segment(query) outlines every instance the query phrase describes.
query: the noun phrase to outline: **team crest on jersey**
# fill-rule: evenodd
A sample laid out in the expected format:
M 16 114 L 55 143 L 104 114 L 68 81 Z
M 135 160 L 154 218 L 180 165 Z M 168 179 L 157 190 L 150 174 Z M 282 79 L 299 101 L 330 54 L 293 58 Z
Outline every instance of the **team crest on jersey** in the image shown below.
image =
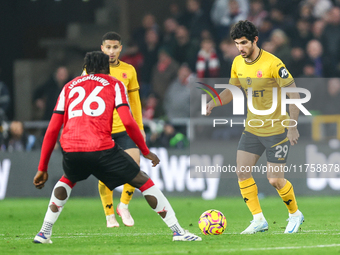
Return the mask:
M 126 73 L 122 73 L 122 78 L 126 79 L 127 78 L 127 74 Z
M 247 85 L 251 85 L 252 81 L 250 77 L 247 77 L 246 79 Z
M 263 76 L 262 70 L 258 70 L 256 75 L 259 79 L 260 78 Z

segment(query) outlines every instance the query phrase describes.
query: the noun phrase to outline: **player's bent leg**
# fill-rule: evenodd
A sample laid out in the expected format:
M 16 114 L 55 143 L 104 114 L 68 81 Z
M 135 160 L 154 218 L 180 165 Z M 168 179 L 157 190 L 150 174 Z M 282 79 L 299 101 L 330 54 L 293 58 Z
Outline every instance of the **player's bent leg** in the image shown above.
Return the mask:
M 125 184 L 122 192 L 120 202 L 117 206 L 117 214 L 121 217 L 124 224 L 124 225 L 128 226 L 132 226 L 134 225 L 134 221 L 128 209 L 128 205 L 131 200 L 135 190 L 135 188 L 129 184 Z M 140 153 L 139 149 L 135 148 L 130 148 L 130 149 L 123 150 L 132 157 L 135 162 L 139 165 L 140 165 Z
M 177 217 L 176 219 L 175 213 L 169 202 L 161 191 L 157 188 L 149 177 L 144 173 L 140 171 L 138 175 L 129 183 L 138 188 L 139 188 L 146 200 L 154 211 L 158 213 L 167 225 L 173 232 L 173 241 L 201 241 L 201 238 L 183 229 L 178 222 Z
M 110 190 L 103 182 L 99 181 L 98 186 L 98 188 L 103 207 L 105 213 L 107 226 L 108 228 L 119 227 L 119 223 L 117 221 L 115 217 L 113 203 L 113 191 Z
M 267 165 L 268 172 L 267 175 L 269 182 L 275 188 L 285 204 L 289 212 L 288 223 L 284 233 L 295 233 L 299 231 L 301 225 L 304 221 L 304 217 L 302 213 L 298 209 L 293 187 L 289 181 L 284 178 L 284 168 L 285 164 L 276 163 L 272 163 L 268 162 Z
M 73 187 L 74 187 L 75 183 L 73 183 L 65 177 L 63 176 L 55 185 L 50 199 L 49 206 L 45 215 L 44 221 L 41 229 L 32 242 L 37 243 L 52 243 L 51 238 L 53 225 L 57 220 L 61 212 L 69 197 Z
M 286 180 L 284 177 L 284 169 L 285 163 L 275 163 L 267 162 L 267 178 L 269 182 L 272 186 L 278 190 L 282 189 L 286 184 Z
M 248 179 L 252 177 L 252 168 L 257 162 L 260 157 L 260 155 L 255 154 L 248 152 L 240 150 L 238 150 L 237 153 L 237 171 L 236 171 L 239 181 L 242 181 Z
M 263 215 L 262 212 L 258 197 L 258 190 L 255 181 L 252 176 L 252 168 L 256 163 L 260 157 L 259 155 L 240 150 L 237 150 L 237 172 L 239 183 L 240 191 L 243 198 L 253 216 L 251 223 L 241 234 L 253 234 L 257 232 L 262 232 L 268 230 L 268 224 Z
M 240 190 L 245 202 L 247 205 L 253 216 L 253 220 L 252 220 L 250 225 L 243 231 L 242 230 L 241 234 L 254 234 L 258 232 L 263 232 L 268 230 L 268 224 L 262 212 L 257 194 L 258 194 L 257 186 L 253 178 L 252 177 L 248 179 L 240 182 L 239 181 Z
M 253 178 L 252 177 L 248 179 L 240 182 L 239 181 L 240 190 L 245 202 L 247 205 L 253 216 L 253 220 L 252 220 L 250 225 L 243 231 L 242 230 L 241 234 L 254 234 L 258 232 L 263 232 L 268 230 L 268 224 L 262 212 L 259 201 L 258 196 L 258 191 L 257 186 Z

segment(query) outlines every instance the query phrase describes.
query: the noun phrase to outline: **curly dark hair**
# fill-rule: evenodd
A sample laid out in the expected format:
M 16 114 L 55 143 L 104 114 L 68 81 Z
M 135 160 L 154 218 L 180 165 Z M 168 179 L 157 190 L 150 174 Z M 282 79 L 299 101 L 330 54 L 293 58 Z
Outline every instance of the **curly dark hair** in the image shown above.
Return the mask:
M 247 20 L 242 20 L 233 25 L 232 29 L 231 27 L 230 35 L 233 40 L 238 39 L 244 36 L 245 37 L 252 42 L 254 41 L 256 36 L 258 36 L 258 31 L 255 25 L 251 22 Z
M 93 73 L 102 73 L 109 74 L 109 56 L 105 54 L 101 51 L 95 51 L 91 52 L 87 52 L 85 56 L 84 61 L 83 69 L 86 69 L 86 73 L 88 74 Z

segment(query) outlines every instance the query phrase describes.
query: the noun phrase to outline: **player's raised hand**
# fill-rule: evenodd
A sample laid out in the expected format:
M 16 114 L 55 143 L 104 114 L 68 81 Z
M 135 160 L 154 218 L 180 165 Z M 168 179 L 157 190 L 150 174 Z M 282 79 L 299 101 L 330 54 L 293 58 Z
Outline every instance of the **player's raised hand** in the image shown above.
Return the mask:
M 297 144 L 297 142 L 299 137 L 299 133 L 296 127 L 291 127 L 293 128 L 288 128 L 288 131 L 287 136 L 292 146 L 293 145 Z
M 44 183 L 48 180 L 48 173 L 46 172 L 41 171 L 37 171 L 37 172 L 34 178 L 33 183 L 34 184 L 36 188 L 41 189 L 44 187 Z
M 211 100 L 208 104 L 207 102 L 206 109 L 206 116 L 209 116 L 210 115 L 212 110 L 215 106 L 214 103 L 211 103 Z
M 159 164 L 160 161 L 157 155 L 151 152 L 148 154 L 143 156 L 146 158 L 152 161 L 152 165 L 153 163 L 152 167 L 154 167 Z

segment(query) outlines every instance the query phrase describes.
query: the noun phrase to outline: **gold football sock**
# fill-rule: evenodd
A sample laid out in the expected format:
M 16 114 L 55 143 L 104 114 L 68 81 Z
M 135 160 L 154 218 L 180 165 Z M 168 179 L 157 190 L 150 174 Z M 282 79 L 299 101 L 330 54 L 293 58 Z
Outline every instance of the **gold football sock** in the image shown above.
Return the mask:
M 262 212 L 258 197 L 258 191 L 257 186 L 253 178 L 252 177 L 243 181 L 239 182 L 240 191 L 243 198 L 252 214 L 253 215 L 257 214 Z
M 114 214 L 113 201 L 113 191 L 110 190 L 103 182 L 99 181 L 98 186 L 100 196 L 104 210 L 106 216 L 113 214 Z
M 291 214 L 295 213 L 298 209 L 298 208 L 294 192 L 292 184 L 287 180 L 286 184 L 285 185 L 282 189 L 278 190 L 277 191 L 280 196 L 288 209 L 289 213 Z
M 126 183 L 123 188 L 123 190 L 121 196 L 121 200 L 120 198 L 121 203 L 126 204 L 126 205 L 129 204 L 130 200 L 131 200 L 135 190 L 135 187 L 131 186 L 130 184 Z

